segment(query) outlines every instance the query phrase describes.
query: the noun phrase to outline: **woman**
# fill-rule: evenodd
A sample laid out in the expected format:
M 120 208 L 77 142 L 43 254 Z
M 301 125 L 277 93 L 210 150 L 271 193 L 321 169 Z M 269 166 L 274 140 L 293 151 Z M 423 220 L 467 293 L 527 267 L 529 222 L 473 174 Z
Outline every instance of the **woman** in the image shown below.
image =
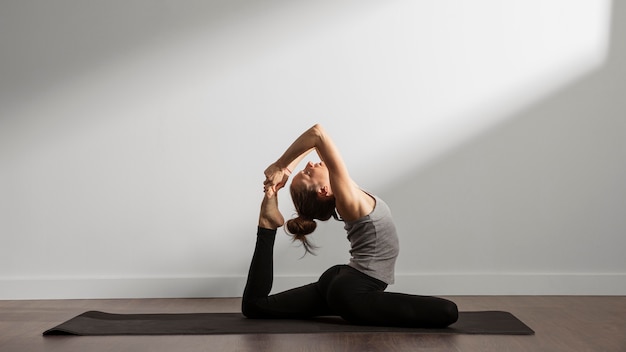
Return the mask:
M 249 318 L 307 318 L 326 315 L 338 315 L 353 324 L 431 328 L 443 328 L 455 322 L 458 317 L 457 306 L 452 302 L 441 298 L 385 292 L 386 286 L 394 282 L 394 266 L 398 251 L 398 241 L 394 224 L 388 206 L 379 198 L 362 190 L 351 178 L 338 150 L 330 137 L 320 125 L 315 125 L 298 137 L 279 159 L 265 170 L 264 195 L 259 218 L 256 245 L 242 301 L 242 313 Z M 287 221 L 287 229 L 294 236 L 294 240 L 301 240 L 307 253 L 312 249 L 306 238 L 316 227 L 315 219 L 324 221 L 334 217 L 343 221 L 351 244 L 351 258 L 349 264 L 333 266 L 321 275 L 317 282 L 269 296 L 273 278 L 273 248 L 277 228 L 284 224 L 284 219 L 278 210 L 277 193 L 286 183 L 294 168 L 302 158 L 312 150 L 317 152 L 323 162 L 317 163 L 308 163 L 304 169 L 293 176 L 290 190 L 299 217 Z

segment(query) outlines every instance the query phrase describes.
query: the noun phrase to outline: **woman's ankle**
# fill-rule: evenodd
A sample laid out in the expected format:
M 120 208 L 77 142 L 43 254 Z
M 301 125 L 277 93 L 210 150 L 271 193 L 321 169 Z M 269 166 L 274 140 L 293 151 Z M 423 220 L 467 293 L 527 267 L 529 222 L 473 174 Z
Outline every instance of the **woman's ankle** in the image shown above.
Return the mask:
M 262 228 L 274 230 L 284 225 L 284 219 L 278 208 L 277 198 L 275 194 L 269 197 L 266 193 L 262 202 L 261 207 L 259 218 L 258 226 Z

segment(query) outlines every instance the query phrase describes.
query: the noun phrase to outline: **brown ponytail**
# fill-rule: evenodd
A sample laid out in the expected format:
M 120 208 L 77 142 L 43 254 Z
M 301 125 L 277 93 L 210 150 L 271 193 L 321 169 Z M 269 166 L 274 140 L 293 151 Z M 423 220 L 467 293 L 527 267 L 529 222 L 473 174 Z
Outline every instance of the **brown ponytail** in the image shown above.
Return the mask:
M 308 189 L 304 188 L 298 189 L 292 185 L 290 191 L 294 205 L 299 216 L 296 218 L 288 220 L 286 224 L 287 231 L 291 234 L 294 242 L 297 240 L 301 241 L 306 253 L 314 254 L 313 250 L 318 248 L 309 242 L 306 236 L 310 234 L 316 229 L 317 225 L 315 219 L 325 221 L 331 218 L 339 219 L 335 209 L 335 198 L 331 197 L 323 201 L 318 198 L 315 189 Z
M 307 235 L 311 234 L 316 228 L 317 224 L 314 220 L 307 219 L 301 216 L 296 218 L 288 220 L 286 224 L 286 228 L 288 232 L 292 235 L 292 242 L 300 241 L 305 251 L 305 254 L 309 253 L 314 255 L 314 249 L 318 248 L 307 239 Z
M 296 217 L 298 218 L 291 219 L 287 221 L 287 228 L 289 232 L 294 235 L 299 235 L 304 236 L 309 234 L 313 232 L 316 228 L 317 224 L 314 220 L 306 218 L 302 216 Z

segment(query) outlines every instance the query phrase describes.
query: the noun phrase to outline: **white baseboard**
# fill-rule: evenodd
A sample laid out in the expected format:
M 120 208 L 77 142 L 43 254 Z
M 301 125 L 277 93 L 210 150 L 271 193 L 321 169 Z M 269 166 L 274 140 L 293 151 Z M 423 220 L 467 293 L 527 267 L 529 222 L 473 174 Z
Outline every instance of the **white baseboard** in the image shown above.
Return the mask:
M 0 279 L 0 300 L 46 299 L 106 299 L 129 298 L 177 298 L 200 297 L 240 297 L 244 287 L 246 278 L 242 276 L 225 277 L 131 278 L 86 278 Z M 543 274 L 504 274 L 400 274 L 396 276 L 396 283 L 388 288 L 388 291 L 401 292 L 424 295 L 440 295 L 444 296 L 461 295 L 626 295 L 626 273 L 592 274 Z M 316 281 L 318 277 L 306 276 L 277 276 L 274 280 L 274 293 Z
M 478 274 L 426 274 L 400 275 L 396 277 L 396 283 L 387 290 L 407 291 L 418 294 L 433 295 L 626 295 L 626 273 L 503 273 L 499 274 L 482 273 Z

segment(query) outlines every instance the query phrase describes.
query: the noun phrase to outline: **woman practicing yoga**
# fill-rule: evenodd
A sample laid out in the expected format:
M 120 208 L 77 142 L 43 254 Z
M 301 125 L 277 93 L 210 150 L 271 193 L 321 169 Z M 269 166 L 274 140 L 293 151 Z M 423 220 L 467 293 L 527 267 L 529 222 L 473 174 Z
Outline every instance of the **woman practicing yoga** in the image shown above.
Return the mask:
M 443 328 L 455 322 L 458 317 L 457 306 L 452 302 L 441 298 L 388 292 L 383 292 L 394 280 L 394 268 L 399 249 L 396 231 L 388 206 L 379 198 L 362 190 L 351 178 L 335 144 L 320 125 L 315 125 L 297 138 L 279 159 L 265 170 L 264 197 L 261 206 L 255 248 L 242 301 L 242 313 L 249 318 L 311 318 L 317 316 L 338 315 L 352 324 L 430 328 Z M 293 176 L 290 189 L 298 217 L 287 221 L 287 229 L 296 240 L 302 241 L 305 250 L 310 253 L 312 246 L 305 237 L 316 229 L 315 219 L 325 221 L 332 217 L 345 223 L 344 227 L 351 245 L 349 265 L 335 265 L 324 272 L 317 282 L 269 296 L 273 279 L 273 249 L 277 228 L 284 224 L 284 219 L 278 209 L 277 192 L 285 185 L 295 166 L 313 149 L 323 161 L 319 163 L 308 163 L 304 169 Z

